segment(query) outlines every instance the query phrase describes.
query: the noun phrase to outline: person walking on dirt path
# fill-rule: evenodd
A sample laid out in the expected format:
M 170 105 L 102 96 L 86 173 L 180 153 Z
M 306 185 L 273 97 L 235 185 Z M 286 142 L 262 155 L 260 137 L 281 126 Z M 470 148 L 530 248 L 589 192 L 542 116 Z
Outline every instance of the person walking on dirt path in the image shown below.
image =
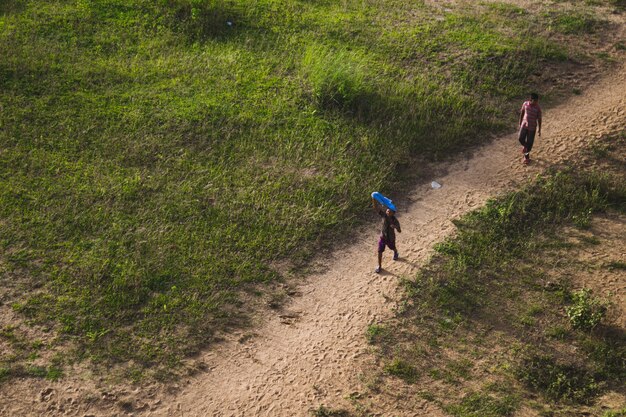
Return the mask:
M 395 232 L 396 230 L 401 233 L 400 223 L 395 216 L 395 211 L 391 209 L 380 206 L 375 199 L 372 199 L 374 209 L 383 219 L 381 235 L 378 242 L 378 266 L 374 271 L 379 274 L 382 270 L 382 255 L 385 250 L 385 247 L 389 247 L 394 253 L 393 260 L 398 260 L 399 256 L 396 245 Z
M 523 160 L 524 165 L 530 163 L 530 157 L 529 155 L 534 143 L 535 133 L 541 136 L 542 116 L 542 112 L 538 103 L 539 97 L 537 93 L 531 93 L 529 100 L 524 102 L 520 111 L 519 126 L 519 141 L 522 146 Z

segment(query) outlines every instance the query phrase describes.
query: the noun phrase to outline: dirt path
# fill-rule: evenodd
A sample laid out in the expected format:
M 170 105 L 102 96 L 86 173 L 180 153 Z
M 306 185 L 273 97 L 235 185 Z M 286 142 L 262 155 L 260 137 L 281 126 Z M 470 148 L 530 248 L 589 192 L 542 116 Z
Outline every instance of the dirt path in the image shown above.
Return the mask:
M 458 160 L 437 168 L 439 174 L 435 179 L 444 186 L 434 191 L 428 183 L 415 189 L 401 205 L 399 216 L 403 229 L 399 237 L 400 261 L 393 262 L 389 253 L 385 253 L 383 274 L 375 275 L 375 246 L 379 225 L 372 223 L 366 235 L 328 261 L 326 272 L 311 276 L 299 289 L 301 296 L 295 298 L 277 315 L 263 319 L 254 337 L 244 340 L 236 335 L 201 357 L 208 369 L 183 382 L 182 387 L 173 394 L 163 394 L 161 390 L 137 390 L 115 394 L 100 392 L 93 402 L 82 401 L 86 395 L 84 390 L 67 382 L 30 381 L 28 387 L 16 384 L 5 390 L 0 415 L 143 416 L 259 416 L 284 417 L 307 416 L 321 405 L 336 407 L 347 407 L 349 394 L 366 392 L 359 372 L 370 357 L 365 335 L 368 325 L 392 316 L 395 305 L 397 285 L 400 278 L 414 273 L 430 256 L 432 245 L 453 232 L 452 220 L 483 204 L 487 199 L 530 179 L 547 168 L 572 156 L 579 147 L 604 134 L 623 129 L 626 125 L 626 65 L 600 81 L 591 89 L 553 109 L 544 109 L 544 130 L 533 152 L 534 164 L 522 167 L 520 149 L 515 135 L 507 135 L 476 151 L 473 157 Z M 407 415 L 390 404 L 378 403 L 383 415 Z M 426 403 L 411 415 L 436 416 L 440 413 Z M 109 408 L 99 407 L 108 395 L 112 400 Z
M 204 356 L 209 371 L 189 380 L 177 395 L 163 398 L 159 406 L 143 414 L 151 416 L 306 416 L 321 405 L 336 407 L 346 406 L 349 394 L 363 391 L 359 370 L 368 356 L 365 334 L 368 325 L 391 316 L 399 278 L 413 273 L 428 259 L 433 244 L 448 236 L 454 229 L 451 221 L 485 202 L 490 197 L 516 186 L 555 164 L 573 155 L 577 148 L 604 134 L 623 129 L 626 125 L 626 65 L 621 70 L 599 82 L 593 89 L 573 98 L 556 108 L 544 110 L 544 135 L 536 140 L 533 164 L 523 167 L 516 135 L 508 135 L 477 151 L 472 158 L 456 161 L 441 168 L 447 174 L 434 178 L 444 186 L 434 191 L 428 184 L 418 187 L 402 205 L 398 216 L 404 231 L 399 237 L 400 261 L 394 263 L 386 252 L 382 275 L 375 274 L 375 247 L 378 225 L 371 224 L 371 232 L 328 261 L 328 271 L 311 277 L 299 290 L 303 295 L 293 300 L 280 315 L 269 317 L 259 329 L 256 336 L 245 342 L 228 341 Z M 425 408 L 415 415 L 437 415 L 437 410 L 431 409 Z M 394 414 L 394 406 L 387 403 L 384 415 Z

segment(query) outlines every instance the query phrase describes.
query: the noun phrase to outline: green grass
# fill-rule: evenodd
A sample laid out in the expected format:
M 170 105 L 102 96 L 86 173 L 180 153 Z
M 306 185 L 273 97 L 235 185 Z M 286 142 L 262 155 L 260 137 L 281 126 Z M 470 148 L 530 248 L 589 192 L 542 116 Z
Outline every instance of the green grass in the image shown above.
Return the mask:
M 384 367 L 385 372 L 391 375 L 398 377 L 402 379 L 408 383 L 412 383 L 416 382 L 419 376 L 417 369 L 413 366 L 404 360 L 396 358 L 394 359 Z
M 330 409 L 322 405 L 312 412 L 312 415 L 316 417 L 349 417 L 350 415 L 347 411 L 343 410 L 336 410 Z
M 368 340 L 370 344 L 378 343 L 387 339 L 391 336 L 388 329 L 384 326 L 373 324 L 368 327 L 366 334 Z
M 576 11 L 560 13 L 553 16 L 548 15 L 551 27 L 556 31 L 565 34 L 578 34 L 593 33 L 601 23 L 591 13 Z
M 445 411 L 456 417 L 488 417 L 511 416 L 518 407 L 518 399 L 511 396 L 506 396 L 502 398 L 498 398 L 488 394 L 476 392 L 477 393 L 471 393 L 464 397 L 459 403 L 444 407 Z
M 284 278 L 270 265 L 287 258 L 300 267 L 329 242 L 344 237 L 363 216 L 370 190 L 393 191 L 400 180 L 399 169 L 417 156 L 437 158 L 477 144 L 491 132 L 515 125 L 513 113 L 526 92 L 535 86 L 530 74 L 546 62 L 560 64 L 576 51 L 552 40 L 543 28 L 544 16 L 535 21 L 516 9 L 500 6 L 455 9 L 444 16 L 429 6 L 391 0 L 338 2 L 186 0 L 83 0 L 33 1 L 8 0 L 0 4 L 0 162 L 0 266 L 11 274 L 2 278 L 2 284 L 20 286 L 8 302 L 29 323 L 44 324 L 75 352 L 72 360 L 86 358 L 101 364 L 129 363 L 163 376 L 180 366 L 181 360 L 211 343 L 217 333 L 247 323 L 248 313 L 263 303 L 263 289 Z

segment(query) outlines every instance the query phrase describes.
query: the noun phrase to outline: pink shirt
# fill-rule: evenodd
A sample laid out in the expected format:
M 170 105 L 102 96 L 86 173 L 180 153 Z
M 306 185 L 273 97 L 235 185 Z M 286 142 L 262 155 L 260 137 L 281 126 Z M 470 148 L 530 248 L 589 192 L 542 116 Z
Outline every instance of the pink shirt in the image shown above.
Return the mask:
M 522 128 L 526 128 L 529 130 L 535 130 L 537 126 L 537 120 L 541 119 L 542 115 L 540 106 L 537 104 L 533 104 L 529 101 L 525 101 L 522 106 L 521 111 L 525 111 L 521 125 Z

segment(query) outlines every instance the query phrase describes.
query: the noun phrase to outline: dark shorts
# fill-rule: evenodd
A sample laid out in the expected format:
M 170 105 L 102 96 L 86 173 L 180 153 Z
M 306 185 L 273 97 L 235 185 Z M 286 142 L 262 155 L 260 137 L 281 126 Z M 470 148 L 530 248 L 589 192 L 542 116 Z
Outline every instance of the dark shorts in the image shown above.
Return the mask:
M 528 153 L 531 151 L 533 146 L 536 132 L 536 130 L 530 130 L 526 128 L 520 128 L 519 135 L 519 141 L 522 146 L 526 147 Z
M 387 241 L 382 235 L 379 239 L 378 246 L 378 252 L 384 252 L 386 246 L 388 247 L 395 252 L 396 250 L 395 241 Z

